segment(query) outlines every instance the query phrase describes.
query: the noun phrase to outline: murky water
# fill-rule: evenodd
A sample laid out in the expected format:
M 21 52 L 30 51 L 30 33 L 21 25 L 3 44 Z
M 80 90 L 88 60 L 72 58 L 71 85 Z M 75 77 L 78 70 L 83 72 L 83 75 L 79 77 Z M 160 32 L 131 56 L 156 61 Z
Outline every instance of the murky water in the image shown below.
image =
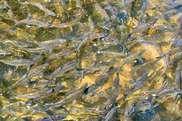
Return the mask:
M 98 121 L 166 121 L 181 120 L 182 111 L 181 107 L 182 81 L 182 40 L 181 36 L 182 20 L 182 2 L 179 0 L 98 0 L 19 0 L 0 0 L 0 7 L 0 95 L 0 120 L 5 121 L 47 121 L 62 120 L 87 121 L 89 120 Z

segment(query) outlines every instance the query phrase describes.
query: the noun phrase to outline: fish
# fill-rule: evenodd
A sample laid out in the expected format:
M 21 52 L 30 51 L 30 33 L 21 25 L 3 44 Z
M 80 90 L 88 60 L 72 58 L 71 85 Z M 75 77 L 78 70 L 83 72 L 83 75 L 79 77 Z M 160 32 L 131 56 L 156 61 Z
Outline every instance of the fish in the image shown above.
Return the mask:
M 52 60 L 57 58 L 58 59 L 61 57 L 70 55 L 71 54 L 76 51 L 72 48 L 67 48 L 57 53 L 51 53 L 50 56 L 48 56 L 47 60 Z
M 114 93 L 114 92 L 118 92 L 119 87 L 120 85 L 119 86 L 120 79 L 119 74 L 116 74 L 116 76 L 113 82 L 113 85 L 111 87 L 109 92 Z
M 123 65 L 127 63 L 136 59 L 137 58 L 139 58 L 137 57 L 141 55 L 147 50 L 144 49 L 139 51 L 138 51 L 130 55 L 122 60 L 118 67 L 118 69 L 116 73 L 116 74 L 120 74 L 119 73 Z
M 45 17 L 49 16 L 53 16 L 53 17 L 57 15 L 52 11 L 45 7 L 46 6 L 41 5 L 41 3 L 39 2 L 35 3 L 37 2 L 27 2 L 29 1 L 22 2 L 18 1 L 20 4 L 25 5 L 30 5 L 28 4 L 35 6 L 41 10 L 45 12 Z
M 110 18 L 106 11 L 98 4 L 100 3 L 95 3 L 94 8 L 95 6 L 96 11 L 102 16 L 102 18 L 106 19 L 108 22 L 109 17 Z
M 170 53 L 166 53 L 164 56 L 164 68 L 158 79 L 159 82 L 160 79 L 165 73 L 166 72 L 169 65 L 170 61 L 169 62 Z
M 88 87 L 88 89 L 87 94 L 91 94 L 89 95 L 93 94 L 93 93 L 97 88 L 102 86 L 104 83 L 110 76 L 113 72 L 113 67 L 110 67 L 106 72 L 104 75 L 99 76 L 98 80 L 97 78 L 96 80 L 93 84 Z
M 178 39 L 180 40 L 174 40 L 172 44 L 172 46 L 173 48 L 180 47 L 182 46 L 182 40 Z
M 107 35 L 104 33 L 89 33 L 91 34 L 88 33 L 79 44 L 77 47 L 76 51 L 78 51 L 76 53 L 78 57 L 80 50 L 81 52 L 81 48 L 86 44 L 90 42 L 95 39 L 98 39 L 103 38 Z
M 178 65 L 175 72 L 175 83 L 177 88 L 182 90 L 182 64 L 178 64 Z
M 54 107 L 59 106 L 57 105 L 62 105 L 73 101 L 77 99 L 81 98 L 82 95 L 86 89 L 88 85 L 88 83 L 83 84 L 80 88 L 79 88 L 72 91 L 70 92 L 72 93 L 67 93 L 67 94 L 64 99 L 61 100 L 53 104 L 49 104 L 52 105 Z
M 45 64 L 38 66 L 34 67 L 36 68 L 31 69 L 26 73 L 17 81 L 9 87 L 8 86 L 6 90 L 8 90 L 8 91 L 20 84 L 24 82 L 26 80 L 30 79 L 35 76 L 38 75 L 44 71 L 42 70 L 46 70 L 44 69 L 50 64 L 46 63 Z
M 148 72 L 145 72 L 140 78 L 136 80 L 136 82 L 132 88 L 126 93 L 124 95 L 124 101 L 128 95 L 136 91 L 141 88 L 148 75 Z
M 54 39 L 48 40 L 41 42 L 36 42 L 36 43 L 39 47 L 50 46 L 48 45 L 56 46 L 61 43 L 67 42 L 66 41 L 66 39 L 58 38 Z
M 113 96 L 105 102 L 103 107 L 101 107 L 105 110 L 111 110 L 114 105 L 115 101 L 118 96 L 118 94 L 113 94 Z
M 38 100 L 49 97 L 50 96 L 54 94 L 56 94 L 60 92 L 58 91 L 65 89 L 65 86 L 61 85 L 57 85 L 56 87 L 48 88 L 43 88 L 40 90 L 33 93 L 26 94 L 22 95 L 19 95 L 11 94 L 11 99 L 28 98 L 30 100 Z
M 139 18 L 140 24 L 141 24 L 143 20 L 145 15 L 146 15 L 145 12 L 146 14 L 146 10 L 148 6 L 148 2 L 145 0 L 144 0 L 141 8 Z
M 180 100 L 182 95 L 176 94 L 175 99 L 175 100 L 171 113 L 175 113 L 176 109 L 176 105 L 179 101 Z
M 70 62 L 69 62 L 61 66 L 54 71 L 50 76 L 48 80 L 48 82 L 47 82 L 45 87 L 48 86 L 48 85 L 53 78 L 62 76 L 64 73 L 75 68 L 79 62 L 79 60 L 75 60 Z
M 62 115 L 53 115 L 51 116 L 47 116 L 34 120 L 37 121 L 54 121 L 61 120 L 66 118 L 66 116 Z
M 39 43 L 37 43 L 38 47 L 34 48 L 29 48 L 25 47 L 27 48 L 23 47 L 20 49 L 27 51 L 31 53 L 40 53 L 48 51 L 51 53 L 54 47 L 60 45 L 58 44 L 63 43 L 67 41 L 64 39 L 58 38 L 54 40 L 49 40 Z
M 135 33 L 140 32 L 141 32 L 149 28 L 155 24 L 159 19 L 158 18 L 154 18 L 152 21 L 150 21 L 147 23 L 140 24 L 139 26 L 130 33 L 127 35 L 126 40 L 126 41 L 130 42 L 131 41 L 135 38 L 136 38 L 137 34 Z
M 78 15 L 76 18 L 69 22 L 64 23 L 60 23 L 54 24 L 53 23 L 49 26 L 51 27 L 60 28 L 64 28 L 71 27 L 75 25 L 79 24 L 79 22 L 82 17 L 82 15 Z
M 164 22 L 168 29 L 172 30 L 173 32 L 174 30 L 174 29 L 171 25 L 166 19 L 166 16 L 159 10 L 159 6 L 156 6 L 155 8 L 155 12 L 157 16 L 158 17 Z
M 175 65 L 173 64 L 177 63 L 178 60 L 181 60 L 182 56 L 182 52 L 178 52 L 169 63 L 171 65 Z
M 9 32 L 13 32 L 11 31 L 17 26 L 23 24 L 30 25 L 34 25 L 38 27 L 39 28 L 43 27 L 44 28 L 48 27 L 50 24 L 49 22 L 42 21 L 38 19 L 30 18 L 25 18 L 27 19 L 23 19 L 19 21 L 17 21 L 11 28 L 10 26 Z
M 83 9 L 85 8 L 83 8 L 81 3 L 80 0 L 76 0 L 76 3 L 77 5 L 86 16 L 88 16 L 88 14 L 86 10 Z
M 147 121 L 151 121 L 157 114 L 161 109 L 160 102 L 159 104 L 156 100 L 153 104 L 153 102 L 150 101 L 152 100 L 146 99 L 144 100 L 143 100 L 136 104 L 135 109 L 134 107 L 134 112 L 132 114 L 132 120 Z
M 156 93 L 152 95 L 153 97 L 160 98 L 168 96 L 172 96 L 178 94 L 179 93 L 181 92 L 179 92 L 175 89 L 171 88 L 167 88 L 165 87 L 161 89 Z
M 111 14 L 111 15 L 110 19 L 113 20 L 117 18 L 118 13 L 118 9 L 116 7 L 112 6 L 110 2 L 108 1 L 105 2 L 106 6 L 105 8 L 104 6 L 104 9 L 109 11 Z
M 92 36 L 94 32 L 94 28 L 95 28 L 94 24 L 90 16 L 88 18 L 88 23 L 90 27 L 90 29 L 88 33 L 83 37 L 83 39 L 79 45 L 78 45 L 77 50 L 78 52 L 81 48 L 81 47 L 90 41 L 90 39 Z
M 130 117 L 131 115 L 135 110 L 134 109 L 136 105 L 133 104 L 129 104 L 125 109 L 124 118 L 123 116 L 123 121 L 132 121 Z
M 8 65 L 15 66 L 17 68 L 20 66 L 24 66 L 29 67 L 31 65 L 35 64 L 37 61 L 35 59 L 29 60 L 31 59 L 16 59 L 12 60 L 0 60 L 0 62 L 1 62 Z
M 180 15 L 177 20 L 177 26 L 175 32 L 171 38 L 170 38 L 169 42 L 173 41 L 172 40 L 172 39 L 177 40 L 177 38 L 179 34 L 182 29 L 182 15 Z
M 124 57 L 127 56 L 123 53 L 118 52 L 106 51 L 99 51 L 96 53 L 101 54 L 109 54 L 115 56 Z
M 0 56 L 12 55 L 11 54 L 13 53 L 8 51 L 7 50 L 3 49 L 2 49 L 0 47 Z
M 114 113 L 115 115 L 116 111 L 115 105 L 107 114 L 104 118 L 104 121 L 111 121 L 112 118 L 113 120 Z

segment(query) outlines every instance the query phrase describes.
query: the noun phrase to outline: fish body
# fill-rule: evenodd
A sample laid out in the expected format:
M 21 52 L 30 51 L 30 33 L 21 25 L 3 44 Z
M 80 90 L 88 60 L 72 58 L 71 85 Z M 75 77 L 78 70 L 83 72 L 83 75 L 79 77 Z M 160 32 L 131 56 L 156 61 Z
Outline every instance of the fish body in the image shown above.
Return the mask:
M 126 107 L 123 119 L 123 121 L 133 121 L 131 119 L 131 115 L 134 111 L 135 105 L 133 104 L 129 104 L 128 107 Z
M 172 44 L 172 47 L 178 47 L 182 46 L 182 40 L 174 40 Z
M 39 91 L 36 92 L 23 95 L 13 95 L 12 97 L 13 99 L 26 98 L 33 100 L 39 100 L 50 96 L 54 94 L 57 94 L 59 91 L 64 89 L 66 87 L 62 85 L 57 85 L 56 87 L 50 88 L 44 88 Z
M 174 34 L 169 41 L 170 42 L 173 40 L 171 39 L 177 40 L 177 38 L 180 33 L 182 29 L 182 15 L 180 15 L 177 20 L 177 25 L 176 30 Z
M 137 79 L 135 84 L 125 95 L 124 93 L 125 98 L 125 100 L 127 96 L 132 93 L 136 91 L 141 88 L 148 75 L 148 72 L 145 72 L 142 76 L 142 78 L 141 76 L 138 80 Z
M 79 61 L 77 60 L 73 60 L 75 61 L 69 62 L 56 69 L 51 75 L 49 79 L 50 80 L 54 78 L 55 77 L 59 77 L 59 75 L 61 75 L 70 70 L 76 67 L 76 66 Z
M 54 115 L 52 116 L 46 116 L 42 118 L 40 118 L 34 121 L 54 121 L 61 120 L 67 117 L 63 115 Z
M 49 24 L 50 23 L 46 22 L 36 19 L 31 18 L 27 18 L 16 22 L 10 29 L 11 32 L 16 26 L 23 24 L 30 25 L 34 25 L 40 28 L 40 27 L 44 27 L 44 28 L 49 26 Z
M 107 114 L 104 119 L 104 121 L 111 121 L 112 120 L 114 115 L 116 111 L 116 108 L 114 106 Z
M 118 96 L 118 94 L 115 94 L 104 104 L 103 109 L 106 110 L 111 110 L 114 104 L 116 99 Z
M 64 23 L 52 24 L 51 23 L 50 27 L 63 28 L 71 27 L 77 24 L 79 24 L 80 18 L 81 20 L 82 15 L 77 16 L 76 18 L 69 22 Z
M 20 2 L 20 1 L 18 2 L 23 5 L 28 5 L 29 4 L 35 6 L 41 10 L 45 12 L 46 16 L 45 14 L 45 17 L 50 16 L 56 16 L 56 14 L 52 11 L 45 7 L 46 6 L 41 5 L 41 3 L 37 2 L 39 3 L 33 2 L 26 2 L 28 1 L 24 2 Z
M 118 69 L 116 74 L 120 74 L 119 73 L 124 64 L 134 60 L 138 58 L 138 56 L 142 55 L 145 51 L 146 50 L 142 50 L 138 51 L 134 53 L 123 59 L 119 65 Z
M 140 24 L 140 26 L 135 29 L 129 34 L 128 35 L 126 38 L 127 41 L 129 42 L 133 40 L 135 37 L 136 39 L 137 34 L 135 33 L 139 32 L 142 32 L 147 29 L 154 25 L 158 20 L 158 18 L 154 18 L 153 20 L 147 23 Z
M 27 51 L 31 53 L 40 53 L 44 52 L 49 51 L 51 52 L 54 47 L 60 45 L 58 44 L 63 43 L 67 40 L 63 39 L 57 38 L 59 39 L 45 41 L 40 43 L 36 43 L 38 44 L 38 47 L 34 48 L 20 48 Z
M 62 57 L 62 56 L 66 56 L 71 54 L 76 50 L 71 49 L 73 48 L 67 48 L 69 49 L 65 49 L 57 53 L 51 53 L 47 60 L 51 60 Z
M 107 70 L 106 74 L 100 76 L 93 84 L 88 87 L 87 95 L 88 94 L 90 93 L 91 95 L 96 89 L 104 84 L 104 83 L 109 77 L 113 72 L 113 68 L 111 66 L 108 71 Z
M 68 95 L 63 99 L 55 103 L 54 106 L 65 104 L 73 101 L 77 99 L 81 98 L 82 95 L 87 87 L 88 83 L 84 83 L 86 84 L 83 84 L 81 88 L 77 89 L 74 90 L 76 91 L 74 91 L 70 94 Z
M 90 16 L 88 19 L 88 21 L 90 28 L 89 32 L 83 37 L 83 39 L 79 45 L 78 44 L 77 51 L 80 51 L 81 47 L 82 47 L 91 40 L 93 40 L 91 38 L 93 37 L 94 33 L 94 31 L 95 27 L 93 22 Z
M 29 66 L 36 63 L 36 60 L 20 59 L 16 59 L 12 60 L 0 60 L 0 62 L 1 62 L 8 65 L 14 66 L 18 67 L 16 66 Z
M 25 81 L 26 80 L 30 79 L 35 76 L 41 73 L 42 71 L 43 73 L 43 70 L 50 64 L 46 63 L 45 64 L 38 66 L 34 67 L 36 68 L 31 69 L 26 73 L 16 82 L 9 87 L 8 86 L 7 90 L 11 90 L 12 88 Z
M 176 69 L 175 78 L 175 83 L 177 88 L 181 90 L 182 90 L 182 64 L 179 64 Z
M 93 6 L 95 6 L 95 8 L 97 11 L 103 18 L 108 19 L 110 18 L 106 11 L 97 3 Z
M 77 5 L 86 16 L 88 15 L 85 9 L 84 11 L 84 8 L 83 8 L 81 3 L 80 0 L 76 0 L 76 3 Z

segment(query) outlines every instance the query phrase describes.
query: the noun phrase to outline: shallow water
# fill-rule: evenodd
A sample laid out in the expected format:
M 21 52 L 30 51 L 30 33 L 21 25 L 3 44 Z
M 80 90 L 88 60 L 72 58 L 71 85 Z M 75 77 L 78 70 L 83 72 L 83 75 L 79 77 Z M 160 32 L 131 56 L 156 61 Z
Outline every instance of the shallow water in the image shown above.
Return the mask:
M 174 1 L 166 0 L 161 1 L 155 0 L 79 0 L 33 0 L 27 1 L 23 0 L 15 1 L 0 0 L 0 88 L 0 120 L 6 121 L 33 121 L 39 119 L 43 121 L 52 120 L 102 120 L 115 121 L 119 120 L 124 121 L 158 121 L 181 120 L 182 111 L 181 106 L 182 76 L 181 45 L 182 12 L 182 2 L 179 0 Z M 59 88 L 62 84 L 64 88 Z M 116 99 L 112 96 L 116 95 Z

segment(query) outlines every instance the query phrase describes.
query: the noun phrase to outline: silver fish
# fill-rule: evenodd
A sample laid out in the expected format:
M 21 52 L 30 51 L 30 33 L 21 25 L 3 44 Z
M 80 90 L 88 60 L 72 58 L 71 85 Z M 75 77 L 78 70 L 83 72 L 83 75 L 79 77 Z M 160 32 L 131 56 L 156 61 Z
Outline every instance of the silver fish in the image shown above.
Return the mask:
M 182 64 L 178 64 L 177 69 L 176 67 L 175 78 L 175 82 L 176 86 L 178 89 L 182 89 Z
M 146 72 L 137 80 L 136 81 L 135 85 L 126 93 L 124 95 L 124 101 L 128 95 L 136 91 L 141 88 L 148 75 L 148 72 Z
M 172 39 L 176 40 L 178 36 L 182 29 L 182 15 L 180 15 L 177 20 L 177 25 L 176 30 L 174 34 L 169 41 L 170 43 L 172 40 Z
M 42 4 L 38 2 L 38 3 L 33 2 L 29 2 L 25 1 L 26 2 L 21 2 L 19 1 L 20 4 L 24 5 L 28 5 L 29 4 L 35 6 L 41 10 L 45 12 L 45 17 L 50 16 L 56 16 L 56 14 L 52 11 L 46 8 L 45 6 L 41 5 Z
M 106 100 L 108 101 L 104 103 L 103 109 L 106 110 L 111 110 L 114 104 L 116 99 L 118 96 L 118 94 L 114 94 L 109 100 Z
M 37 61 L 36 60 L 22 59 L 15 59 L 13 60 L 0 60 L 0 62 L 4 63 L 5 64 L 17 67 L 20 66 L 26 66 L 27 67 L 36 63 Z
M 20 48 L 31 53 L 39 53 L 46 52 L 47 51 L 52 52 L 52 51 L 54 47 L 60 45 L 58 44 L 63 43 L 67 40 L 63 39 L 57 38 L 59 39 L 44 41 L 46 42 L 37 43 L 38 45 L 38 47 L 34 48 Z
M 94 5 L 97 12 L 105 19 L 109 19 L 110 18 L 106 11 L 97 3 Z
M 81 98 L 82 95 L 87 87 L 88 83 L 86 83 L 82 85 L 83 86 L 78 89 L 76 89 L 70 94 L 69 94 L 63 99 L 53 104 L 55 106 L 65 104 L 73 101 L 77 99 Z
M 75 25 L 79 24 L 80 18 L 81 20 L 82 15 L 77 16 L 76 18 L 69 22 L 64 23 L 52 24 L 51 23 L 50 27 L 63 28 L 71 27 Z
M 26 98 L 33 100 L 38 100 L 51 96 L 51 95 L 59 93 L 59 91 L 64 89 L 66 87 L 62 85 L 58 85 L 58 86 L 51 88 L 44 88 L 39 91 L 36 92 L 23 95 L 15 95 L 13 93 L 11 98 L 13 99 Z
M 56 58 L 61 58 L 59 57 L 67 56 L 73 53 L 74 52 L 76 51 L 72 48 L 68 48 L 66 49 L 65 49 L 57 53 L 51 53 L 47 60 L 52 60 Z
M 138 58 L 138 56 L 142 55 L 145 51 L 146 50 L 141 50 L 139 51 L 138 51 L 134 53 L 133 54 L 128 56 L 129 57 L 124 58 L 119 65 L 117 72 L 118 75 L 121 69 L 124 64 L 134 60 L 137 58 Z
M 157 18 L 158 17 L 162 20 L 164 21 L 165 25 L 167 25 L 167 28 L 173 31 L 174 31 L 173 27 L 171 25 L 166 19 L 165 15 L 163 15 L 163 13 L 159 10 L 159 6 L 156 6 L 155 9 L 156 9 L 155 12 L 157 14 Z
M 182 52 L 178 52 L 174 57 L 169 63 L 170 65 L 174 65 L 176 61 L 181 59 L 182 57 Z
M 9 31 L 11 32 L 15 27 L 21 24 L 32 25 L 34 25 L 40 28 L 43 27 L 44 27 L 44 28 L 49 26 L 49 24 L 50 23 L 46 22 L 36 19 L 31 18 L 27 18 L 16 22 L 10 29 Z
M 170 61 L 169 62 L 170 53 L 166 53 L 164 56 L 164 67 L 163 71 L 160 75 L 158 79 L 159 82 L 160 79 L 165 73 L 166 72 L 169 65 Z
M 35 76 L 38 75 L 43 72 L 43 70 L 50 64 L 46 63 L 45 64 L 38 66 L 34 67 L 36 68 L 31 69 L 25 74 L 17 81 L 9 87 L 8 86 L 7 90 L 10 90 L 19 84 L 20 84 L 26 80 L 30 79 Z
M 113 72 L 113 67 L 110 67 L 106 72 L 104 75 L 99 76 L 99 77 L 92 85 L 88 87 L 88 89 L 87 93 L 89 94 L 90 92 L 90 95 L 99 87 L 103 85 L 106 80 L 108 79 Z
M 90 16 L 88 19 L 88 21 L 90 28 L 89 32 L 83 37 L 83 39 L 79 45 L 78 44 L 77 51 L 80 51 L 81 47 L 90 41 L 92 36 L 94 33 L 94 31 L 95 27 L 93 22 Z
M 60 120 L 66 118 L 66 116 L 62 115 L 54 115 L 52 116 L 46 116 L 42 118 L 40 118 L 34 121 L 55 121 Z
M 126 107 L 123 119 L 123 121 L 132 121 L 130 117 L 133 112 L 134 112 L 135 105 L 133 104 L 129 104 L 128 107 Z
M 12 55 L 11 54 L 13 53 L 5 50 L 6 49 L 1 49 L 0 47 L 0 56 Z
M 80 0 L 76 0 L 76 3 L 77 5 L 82 11 L 86 16 L 88 16 L 87 11 L 83 9 L 85 8 L 83 8 L 81 3 Z
M 120 84 L 119 86 L 119 83 L 120 79 L 119 74 L 116 74 L 116 76 L 113 82 L 113 85 L 111 86 L 109 91 L 111 94 L 114 93 L 118 92 Z
M 104 121 L 111 121 L 111 120 L 113 117 L 116 111 L 115 105 L 107 114 L 104 119 Z
M 126 39 L 128 42 L 132 41 L 135 37 L 136 39 L 137 34 L 135 33 L 140 32 L 141 32 L 149 28 L 153 25 L 158 21 L 158 18 L 154 18 L 153 20 L 149 22 L 144 24 L 144 23 L 140 25 L 138 25 L 140 26 L 135 29 L 129 34 L 128 35 Z
M 48 85 L 53 78 L 62 76 L 64 73 L 75 68 L 79 62 L 79 60 L 75 60 L 70 62 L 69 62 L 63 65 L 58 68 L 51 74 L 47 83 L 46 86 L 48 86 Z
M 182 40 L 174 40 L 172 44 L 172 47 L 176 48 L 174 47 L 178 47 L 182 46 Z

